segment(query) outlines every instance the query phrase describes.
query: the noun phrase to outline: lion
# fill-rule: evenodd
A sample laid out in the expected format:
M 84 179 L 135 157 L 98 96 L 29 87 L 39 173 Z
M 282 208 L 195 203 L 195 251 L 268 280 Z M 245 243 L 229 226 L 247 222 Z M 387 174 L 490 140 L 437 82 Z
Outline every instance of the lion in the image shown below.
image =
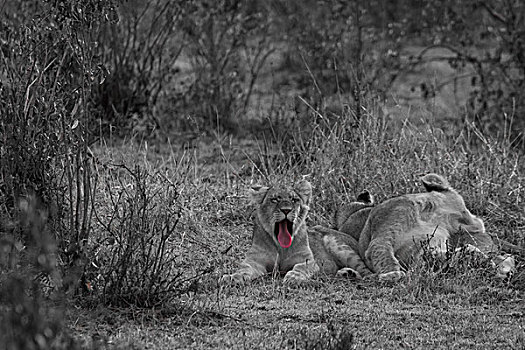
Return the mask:
M 421 254 L 423 245 L 427 245 L 434 254 L 445 254 L 450 247 L 465 246 L 485 256 L 496 251 L 496 247 L 490 235 L 486 233 L 483 221 L 468 211 L 461 195 L 442 176 L 435 174 L 426 174 L 421 180 L 427 192 L 414 194 L 408 194 L 389 199 L 382 203 L 365 209 L 361 212 L 349 211 L 344 208 L 336 217 L 336 229 L 348 234 L 358 241 L 358 247 L 353 253 L 360 257 L 368 269 L 377 274 L 380 280 L 389 281 L 397 281 L 405 275 L 404 269 L 408 266 Z M 499 277 L 504 277 L 515 269 L 514 259 L 510 256 L 500 256 L 493 260 L 497 264 Z M 348 265 L 355 270 L 362 269 L 362 266 Z M 349 257 L 353 251 L 347 250 L 345 254 Z M 354 262 L 359 263 L 358 259 L 354 258 Z
M 309 244 L 306 224 L 306 220 L 312 195 L 312 189 L 309 181 L 303 180 L 291 187 L 283 185 L 263 186 L 254 186 L 249 194 L 250 200 L 255 207 L 254 223 L 251 247 L 248 251 L 237 272 L 225 275 L 219 280 L 219 284 L 243 284 L 272 272 L 284 273 L 284 283 L 305 281 L 319 271 Z
M 319 226 L 308 230 L 306 220 L 312 195 L 312 189 L 309 181 L 303 180 L 292 186 L 277 185 L 269 186 L 254 186 L 249 195 L 251 203 L 255 206 L 254 225 L 251 245 L 238 270 L 232 274 L 226 274 L 219 279 L 219 284 L 243 284 L 273 272 L 277 272 L 284 275 L 283 283 L 300 283 L 308 280 L 318 273 L 325 275 L 361 278 L 362 275 L 372 274 L 356 254 L 348 254 L 348 251 L 357 249 L 357 241 L 347 234 Z M 368 192 L 358 197 L 358 201 L 349 204 L 347 213 L 357 212 L 370 205 Z M 356 265 L 356 269 L 349 268 Z

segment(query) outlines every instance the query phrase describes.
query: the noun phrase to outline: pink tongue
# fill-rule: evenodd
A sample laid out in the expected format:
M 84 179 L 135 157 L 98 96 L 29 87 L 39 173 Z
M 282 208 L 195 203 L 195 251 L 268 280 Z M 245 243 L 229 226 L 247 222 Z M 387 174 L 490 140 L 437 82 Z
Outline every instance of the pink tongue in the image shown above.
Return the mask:
M 286 221 L 284 221 L 279 223 L 278 241 L 281 246 L 281 247 L 286 248 L 290 247 L 292 243 L 292 237 L 290 233 L 288 232 L 287 227 Z

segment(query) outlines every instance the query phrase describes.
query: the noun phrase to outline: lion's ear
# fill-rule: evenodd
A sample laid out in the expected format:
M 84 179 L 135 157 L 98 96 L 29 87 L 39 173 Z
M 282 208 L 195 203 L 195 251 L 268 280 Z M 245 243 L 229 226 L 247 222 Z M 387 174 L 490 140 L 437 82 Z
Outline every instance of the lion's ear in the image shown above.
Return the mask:
M 269 189 L 270 188 L 265 186 L 259 185 L 253 185 L 249 192 L 249 199 L 251 203 L 256 205 L 262 203 Z
M 310 183 L 306 180 L 300 180 L 294 187 L 296 192 L 302 199 L 305 203 L 305 204 L 309 205 L 312 194 L 312 188 Z
M 421 180 L 427 192 L 435 191 L 440 192 L 448 191 L 451 189 L 450 185 L 447 180 L 443 177 L 439 175 L 431 173 L 426 175 L 421 178 Z
M 357 196 L 357 201 L 366 204 L 374 204 L 375 202 L 375 200 L 372 194 L 370 194 L 368 190 L 365 190 Z

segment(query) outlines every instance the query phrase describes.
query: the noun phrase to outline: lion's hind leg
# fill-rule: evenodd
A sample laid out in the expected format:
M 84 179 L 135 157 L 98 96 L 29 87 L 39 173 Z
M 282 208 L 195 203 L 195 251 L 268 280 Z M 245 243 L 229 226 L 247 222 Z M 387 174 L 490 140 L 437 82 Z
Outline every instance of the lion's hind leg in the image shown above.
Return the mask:
M 398 260 L 395 256 L 393 247 L 387 240 L 381 239 L 375 239 L 371 241 L 365 254 L 367 260 L 373 268 L 374 272 L 378 273 L 378 277 L 380 281 L 395 282 L 399 280 L 405 276 L 405 272 L 401 271 L 401 266 Z
M 494 242 L 491 236 L 484 232 L 483 224 L 481 222 L 481 230 L 472 230 L 468 231 L 463 225 L 463 233 L 460 237 L 460 241 L 464 246 L 455 250 L 457 251 L 464 249 L 470 252 L 474 252 L 486 258 L 491 258 L 492 265 L 496 270 L 496 277 L 501 278 L 506 278 L 511 276 L 516 270 L 516 263 L 514 257 L 510 254 L 500 254 L 494 255 L 489 253 L 497 253 L 499 250 L 497 246 Z M 520 252 L 520 248 L 500 239 L 499 243 L 503 243 L 512 252 Z
M 466 244 L 462 247 L 456 248 L 454 252 L 455 256 L 460 256 L 462 252 L 466 252 L 477 255 L 485 259 L 490 259 L 492 267 L 496 269 L 496 277 L 503 279 L 507 278 L 511 276 L 515 273 L 516 269 L 516 263 L 514 257 L 510 254 L 496 255 L 491 258 L 490 256 L 477 247 L 471 244 Z
M 372 274 L 362 259 L 358 252 L 358 242 L 351 236 L 336 230 L 331 229 L 320 226 L 316 226 L 315 229 L 323 235 L 323 243 L 324 247 L 340 268 L 335 275 L 338 277 L 351 277 L 359 279 Z

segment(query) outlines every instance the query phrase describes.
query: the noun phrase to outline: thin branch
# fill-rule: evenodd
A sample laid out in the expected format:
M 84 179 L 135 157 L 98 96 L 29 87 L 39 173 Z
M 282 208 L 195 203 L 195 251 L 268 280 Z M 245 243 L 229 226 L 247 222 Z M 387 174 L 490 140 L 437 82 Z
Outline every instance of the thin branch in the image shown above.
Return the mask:
M 499 21 L 504 24 L 507 24 L 507 18 L 506 18 L 498 12 L 485 2 L 482 2 L 481 4 L 493 18 Z

